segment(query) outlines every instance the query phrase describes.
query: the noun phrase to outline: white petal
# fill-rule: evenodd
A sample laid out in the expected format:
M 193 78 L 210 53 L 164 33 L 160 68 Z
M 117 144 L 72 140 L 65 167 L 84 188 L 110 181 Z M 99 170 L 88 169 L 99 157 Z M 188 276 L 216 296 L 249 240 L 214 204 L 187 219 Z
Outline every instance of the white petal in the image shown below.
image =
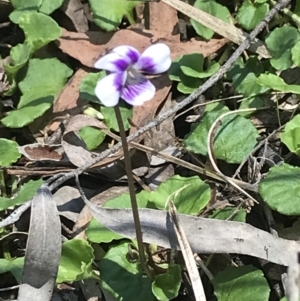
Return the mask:
M 121 94 L 121 98 L 125 100 L 128 103 L 134 106 L 142 105 L 145 102 L 152 99 L 154 96 L 156 91 L 155 87 L 148 79 L 144 78 L 143 79 L 140 83 L 132 85 L 125 85 L 122 90 Z
M 124 58 L 129 62 L 127 63 L 133 64 L 137 62 L 140 56 L 140 54 L 138 50 L 131 46 L 127 46 L 125 45 L 123 46 L 119 46 L 113 49 L 112 52 L 117 54 Z
M 118 72 L 125 71 L 129 65 L 131 63 L 125 58 L 116 53 L 111 52 L 97 60 L 94 65 L 95 68 L 100 69 L 106 70 L 112 72 Z
M 98 82 L 95 88 L 95 94 L 102 104 L 107 107 L 112 107 L 118 104 L 122 87 L 125 82 L 126 78 L 126 72 L 122 72 L 124 73 L 112 73 L 100 80 Z
M 166 71 L 170 68 L 171 64 L 170 49 L 166 44 L 161 43 L 157 43 L 152 45 L 145 50 L 141 55 L 138 61 L 134 66 L 136 68 L 144 72 L 152 74 L 157 74 L 162 73 Z

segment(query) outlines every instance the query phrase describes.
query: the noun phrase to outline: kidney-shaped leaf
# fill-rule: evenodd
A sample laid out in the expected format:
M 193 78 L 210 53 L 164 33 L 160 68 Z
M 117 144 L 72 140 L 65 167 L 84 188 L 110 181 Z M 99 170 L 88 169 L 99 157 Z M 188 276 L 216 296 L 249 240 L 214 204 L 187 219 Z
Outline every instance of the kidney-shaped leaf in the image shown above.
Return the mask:
M 99 264 L 100 271 L 101 275 L 102 287 L 111 293 L 117 300 L 128 301 L 142 301 L 140 300 L 154 301 L 155 299 L 152 293 L 151 286 L 151 280 L 143 273 L 138 261 L 135 262 L 128 259 L 128 254 L 130 251 L 130 243 L 126 242 L 114 247 L 111 247 Z
M 2 138 L 0 138 L 0 166 L 8 166 L 15 162 L 19 159 L 21 155 L 18 150 L 18 144 L 14 141 Z
M 161 184 L 156 191 L 152 192 L 149 197 L 149 201 L 154 202 L 157 208 L 166 210 L 169 199 L 173 201 L 179 213 L 187 214 L 192 215 L 196 215 L 202 209 L 207 205 L 210 199 L 210 189 L 209 185 L 204 182 L 197 176 L 187 178 L 175 175 L 166 182 Z
M 28 13 L 24 13 L 21 17 L 19 21 L 19 25 L 23 30 L 26 38 L 25 40 L 27 44 L 31 46 L 32 53 L 38 49 L 46 45 L 50 42 L 55 40 L 61 36 L 61 30 L 57 23 L 50 17 L 44 14 L 36 12 L 30 12 Z
M 223 271 L 219 273 L 212 281 L 214 288 L 214 292 L 218 299 L 218 301 L 234 301 L 238 300 L 249 301 L 264 301 L 269 299 L 270 289 L 267 280 L 266 280 L 262 271 L 252 266 L 243 266 L 241 267 L 228 267 Z
M 300 168 L 296 167 L 286 164 L 281 165 L 272 167 L 267 175 L 259 184 L 259 191 L 264 201 L 269 205 L 271 209 L 275 210 L 285 215 L 300 215 L 300 189 L 299 185 L 300 177 Z
M 230 163 L 241 163 L 249 154 L 256 144 L 256 140 L 259 136 L 257 131 L 251 121 L 237 114 L 232 114 L 221 119 L 222 123 L 219 127 L 215 135 L 214 144 L 214 153 L 216 157 Z M 218 117 L 229 110 L 225 107 L 222 109 L 209 112 L 205 115 L 201 122 L 197 124 L 185 138 L 184 142 L 189 150 L 195 153 L 205 155 L 207 154 L 207 136 L 211 126 L 217 117 Z
M 292 118 L 289 122 L 286 123 L 284 131 L 280 136 L 282 142 L 288 147 L 290 151 L 300 156 L 300 115 L 296 115 L 296 116 Z

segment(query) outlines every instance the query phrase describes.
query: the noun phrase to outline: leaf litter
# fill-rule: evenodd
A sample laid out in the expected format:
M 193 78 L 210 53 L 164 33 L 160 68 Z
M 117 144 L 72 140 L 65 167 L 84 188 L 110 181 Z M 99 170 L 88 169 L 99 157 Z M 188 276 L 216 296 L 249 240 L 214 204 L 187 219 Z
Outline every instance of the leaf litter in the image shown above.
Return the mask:
M 5 251 L 0 259 L 0 274 L 11 273 L 12 280 L 0 282 L 2 287 L 12 290 L 14 299 L 23 300 L 50 300 L 54 289 L 62 294 L 60 283 L 68 284 L 77 294 L 83 293 L 86 297 L 77 300 L 107 296 L 114 300 L 183 300 L 194 300 L 191 285 L 181 277 L 184 270 L 178 240 L 186 236 L 192 250 L 212 277 L 203 283 L 207 300 L 217 297 L 221 301 L 228 295 L 233 300 L 286 300 L 298 301 L 299 287 L 296 281 L 299 275 L 297 225 L 299 216 L 297 181 L 299 174 L 298 107 L 287 105 L 287 99 L 297 98 L 300 93 L 297 83 L 289 80 L 289 73 L 294 78 L 299 75 L 299 36 L 297 29 L 299 8 L 288 5 L 288 0 L 278 2 L 276 9 L 287 6 L 286 10 L 278 12 L 266 1 L 227 3 L 220 1 L 208 3 L 202 0 L 188 1 L 166 0 L 144 4 L 122 0 L 82 3 L 78 1 L 32 1 L 31 6 L 15 2 L 0 1 L 0 28 L 3 32 L 0 38 L 0 96 L 1 103 L 0 176 L 1 238 L 22 233 L 11 227 L 18 219 L 29 226 L 27 245 L 20 250 L 13 245 L 6 246 L 3 239 L 0 243 Z M 134 175 L 144 242 L 149 244 L 146 250 L 151 275 L 149 279 L 140 269 L 131 209 L 127 186 L 118 126 L 112 112 L 103 107 L 94 95 L 94 85 L 106 74 L 93 72 L 95 61 L 119 45 L 131 45 L 141 52 L 150 45 L 158 42 L 165 43 L 170 48 L 173 64 L 169 72 L 150 78 L 156 89 L 155 97 L 141 106 L 121 109 L 127 133 L 136 143 L 129 144 Z M 220 69 L 239 44 L 242 48 L 246 36 L 266 17 L 270 33 L 262 32 L 242 55 L 233 54 L 235 65 L 224 70 Z M 214 83 L 212 87 L 202 93 L 204 110 L 196 110 L 200 102 L 184 105 L 184 96 L 195 92 L 208 82 Z M 175 201 L 182 233 L 176 236 L 168 211 L 168 201 Z M 283 269 L 275 284 L 281 288 L 277 291 L 267 283 L 273 279 L 265 267 L 266 262 L 274 268 L 289 267 L 288 275 Z M 236 189 L 236 185 L 254 192 L 254 198 L 263 200 L 264 204 L 250 204 L 247 195 Z M 211 127 L 216 117 L 229 110 L 236 112 L 230 119 L 222 118 L 213 131 Z M 157 154 L 170 151 L 181 159 L 166 155 L 152 166 Z M 268 14 L 284 17 L 280 22 L 271 23 Z M 223 254 L 224 273 L 218 264 L 218 254 Z M 197 122 L 187 123 L 186 117 L 197 114 Z M 28 207 L 31 199 L 31 214 L 22 214 Z M 90 285 L 97 288 L 93 294 L 87 293 Z M 180 109 L 190 109 L 177 118 Z M 0 296 L 7 299 L 8 293 L 1 291 Z M 50 191 L 59 188 L 52 199 Z M 198 280 L 205 280 L 200 269 Z M 15 284 L 20 284 L 19 293 L 15 291 Z M 13 26 L 18 26 L 13 40 Z M 103 19 L 103 10 L 109 14 Z M 61 229 L 64 242 L 61 247 Z M 207 141 L 208 131 L 212 141 Z M 12 13 L 8 18 L 7 7 Z M 40 22 L 46 26 L 35 26 Z M 188 260 L 194 260 L 190 253 Z M 209 290 L 213 285 L 214 293 Z

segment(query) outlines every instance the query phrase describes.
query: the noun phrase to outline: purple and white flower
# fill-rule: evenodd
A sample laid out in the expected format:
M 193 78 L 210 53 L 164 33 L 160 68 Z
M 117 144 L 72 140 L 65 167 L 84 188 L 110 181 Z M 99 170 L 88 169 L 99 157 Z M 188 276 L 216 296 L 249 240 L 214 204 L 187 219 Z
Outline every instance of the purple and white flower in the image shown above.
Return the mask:
M 169 47 L 165 44 L 161 43 L 150 45 L 141 55 L 138 50 L 130 46 L 119 46 L 115 48 L 109 53 L 95 62 L 95 68 L 105 70 L 110 72 L 110 74 L 98 81 L 95 90 L 96 97 L 107 107 L 112 107 L 118 104 L 120 98 L 124 99 L 127 103 L 134 106 L 141 105 L 146 101 L 152 99 L 156 91 L 155 86 L 141 73 L 156 74 L 162 73 L 168 70 L 171 64 L 170 51 Z

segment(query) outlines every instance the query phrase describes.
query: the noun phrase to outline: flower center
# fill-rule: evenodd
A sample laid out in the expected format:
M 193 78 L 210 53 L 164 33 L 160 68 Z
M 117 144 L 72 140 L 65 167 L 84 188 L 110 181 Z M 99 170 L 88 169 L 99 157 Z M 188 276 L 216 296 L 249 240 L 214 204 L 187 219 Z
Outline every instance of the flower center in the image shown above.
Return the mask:
M 142 82 L 145 78 L 139 71 L 131 66 L 130 65 L 127 69 L 127 74 L 126 85 L 136 85 Z

